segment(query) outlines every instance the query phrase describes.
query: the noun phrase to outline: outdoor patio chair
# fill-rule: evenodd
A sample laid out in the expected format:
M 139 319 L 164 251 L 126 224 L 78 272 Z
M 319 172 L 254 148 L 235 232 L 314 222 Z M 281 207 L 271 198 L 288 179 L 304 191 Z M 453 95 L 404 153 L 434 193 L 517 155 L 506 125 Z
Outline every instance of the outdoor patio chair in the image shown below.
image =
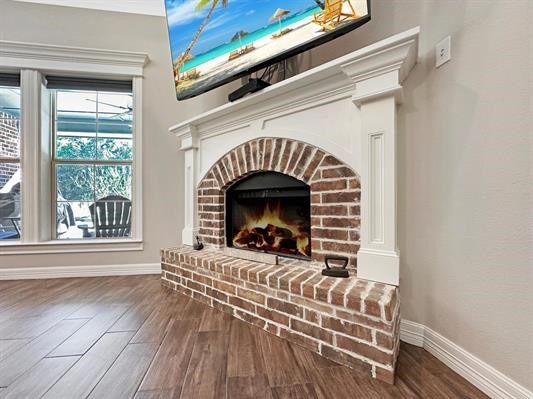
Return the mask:
M 14 195 L 10 192 L 5 193 L 0 193 L 0 239 L 12 239 L 20 237 L 20 232 L 15 220 L 19 220 L 19 217 L 14 217 L 15 209 L 16 208 Z
M 129 199 L 122 196 L 108 196 L 98 200 L 93 204 L 89 206 L 89 208 L 93 223 L 96 237 L 125 237 L 129 236 L 131 229 L 131 211 L 132 207 Z

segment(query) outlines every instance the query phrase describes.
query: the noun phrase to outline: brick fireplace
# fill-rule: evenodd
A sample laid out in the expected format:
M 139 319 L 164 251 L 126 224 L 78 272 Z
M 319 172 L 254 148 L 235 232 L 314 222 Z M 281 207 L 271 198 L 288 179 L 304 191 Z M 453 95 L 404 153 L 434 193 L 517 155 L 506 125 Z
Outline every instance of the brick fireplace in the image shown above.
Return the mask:
M 161 250 L 162 282 L 166 286 L 342 364 L 364 370 L 376 378 L 393 384 L 399 344 L 400 301 L 398 296 L 400 256 L 397 243 L 396 195 L 397 185 L 396 154 L 396 109 L 402 98 L 402 83 L 416 62 L 419 30 L 415 28 L 379 42 L 296 76 L 234 103 L 225 105 L 169 128 L 179 139 L 184 158 L 182 246 Z M 325 256 L 340 255 L 349 259 L 350 278 L 325 277 L 321 273 Z M 277 264 L 242 259 L 224 252 L 225 246 L 272 252 L 281 255 Z M 197 235 L 206 247 L 198 252 L 192 248 Z M 259 180 L 275 182 L 272 187 L 256 186 Z M 286 190 L 287 198 L 280 200 L 282 189 Z M 282 175 L 284 183 L 271 178 Z M 254 215 L 252 224 L 247 218 L 250 213 Z M 232 223 L 241 225 L 236 231 Z
M 203 242 L 219 247 L 226 245 L 225 234 L 225 193 L 228 188 L 244 177 L 258 172 L 273 171 L 288 175 L 310 186 L 311 251 L 311 259 L 322 262 L 327 254 L 335 254 L 348 257 L 351 267 L 355 269 L 357 252 L 359 248 L 360 205 L 360 184 L 358 175 L 347 165 L 334 156 L 315 146 L 299 141 L 283 138 L 271 138 L 267 137 L 251 140 L 233 149 L 218 160 L 207 173 L 198 186 L 198 208 L 199 236 Z

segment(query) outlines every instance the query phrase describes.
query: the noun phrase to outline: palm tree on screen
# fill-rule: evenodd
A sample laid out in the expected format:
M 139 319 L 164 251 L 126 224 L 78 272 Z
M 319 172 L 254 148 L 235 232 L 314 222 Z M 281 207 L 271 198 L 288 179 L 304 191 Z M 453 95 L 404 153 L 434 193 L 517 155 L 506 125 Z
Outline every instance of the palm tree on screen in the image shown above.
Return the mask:
M 178 57 L 175 68 L 176 68 L 176 76 L 179 76 L 179 71 L 187 59 L 190 59 L 190 54 L 194 46 L 198 40 L 202 32 L 208 23 L 212 15 L 219 4 L 220 4 L 225 8 L 228 4 L 229 0 L 199 0 L 195 10 L 200 11 L 204 9 L 209 5 L 210 6 L 209 10 L 191 41 L 183 53 Z

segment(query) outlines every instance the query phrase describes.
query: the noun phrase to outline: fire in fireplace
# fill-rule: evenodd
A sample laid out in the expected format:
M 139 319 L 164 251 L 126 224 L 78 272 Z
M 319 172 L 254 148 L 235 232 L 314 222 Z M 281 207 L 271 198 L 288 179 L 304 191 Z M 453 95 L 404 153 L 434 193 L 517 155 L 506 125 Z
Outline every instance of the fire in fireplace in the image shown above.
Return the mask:
M 237 182 L 226 191 L 226 245 L 237 248 L 246 249 L 278 254 L 288 256 L 311 258 L 310 189 L 308 185 L 290 176 L 276 172 L 260 172 L 247 177 Z

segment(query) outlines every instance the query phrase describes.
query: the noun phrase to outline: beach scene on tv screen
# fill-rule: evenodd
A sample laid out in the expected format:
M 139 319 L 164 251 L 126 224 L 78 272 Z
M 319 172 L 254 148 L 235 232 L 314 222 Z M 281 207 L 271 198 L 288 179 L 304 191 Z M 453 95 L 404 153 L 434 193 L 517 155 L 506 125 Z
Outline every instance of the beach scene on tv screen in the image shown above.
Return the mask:
M 284 52 L 289 51 L 313 41 L 322 36 L 354 22 L 368 14 L 367 4 L 366 0 L 171 0 L 165 0 L 177 98 L 182 99 L 191 97 L 212 88 L 219 82 L 243 72 Z

